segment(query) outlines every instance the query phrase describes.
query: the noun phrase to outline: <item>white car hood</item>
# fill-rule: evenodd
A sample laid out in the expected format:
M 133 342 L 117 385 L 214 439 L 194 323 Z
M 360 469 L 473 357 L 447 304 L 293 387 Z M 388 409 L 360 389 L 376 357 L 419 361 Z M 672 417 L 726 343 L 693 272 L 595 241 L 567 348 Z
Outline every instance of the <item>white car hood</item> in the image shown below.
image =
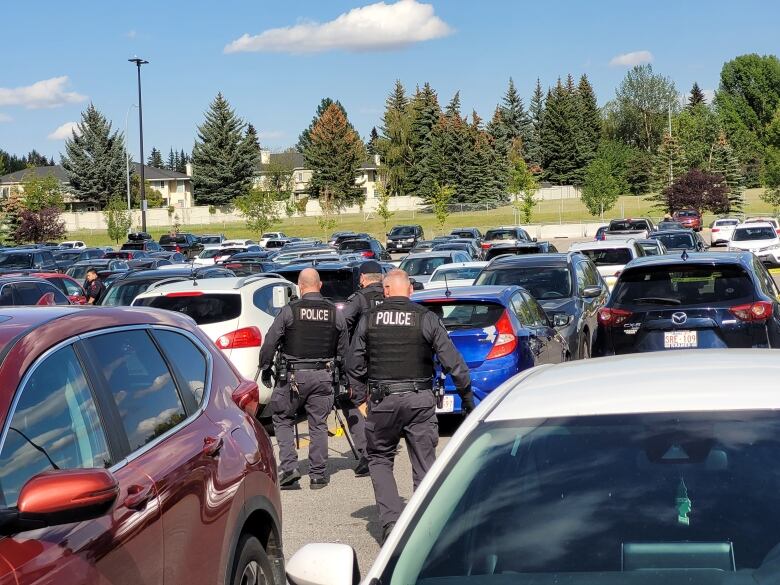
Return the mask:
M 729 244 L 730 247 L 748 251 L 754 251 L 775 246 L 780 244 L 780 239 L 773 239 L 771 240 L 762 240 L 730 241 Z

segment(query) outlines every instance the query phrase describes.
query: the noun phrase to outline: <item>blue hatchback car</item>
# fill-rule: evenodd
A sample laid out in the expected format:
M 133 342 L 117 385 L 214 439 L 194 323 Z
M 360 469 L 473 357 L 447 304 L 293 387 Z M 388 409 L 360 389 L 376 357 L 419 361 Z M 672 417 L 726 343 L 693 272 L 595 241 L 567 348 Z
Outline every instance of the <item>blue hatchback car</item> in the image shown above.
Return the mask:
M 571 357 L 566 341 L 555 329 L 543 309 L 527 290 L 514 286 L 473 286 L 431 290 L 415 293 L 411 298 L 439 315 L 455 346 L 461 353 L 470 369 L 475 402 L 479 402 L 502 383 L 523 370 L 542 364 L 565 362 Z M 449 375 L 445 383 L 446 394 L 440 414 L 457 413 L 461 411 L 460 400 Z

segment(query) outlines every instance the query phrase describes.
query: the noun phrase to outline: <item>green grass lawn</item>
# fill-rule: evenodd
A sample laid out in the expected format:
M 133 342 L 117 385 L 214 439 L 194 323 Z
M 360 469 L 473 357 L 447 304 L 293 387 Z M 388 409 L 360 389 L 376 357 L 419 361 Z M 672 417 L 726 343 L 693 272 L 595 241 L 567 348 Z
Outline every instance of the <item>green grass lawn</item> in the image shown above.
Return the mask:
M 381 219 L 374 214 L 342 214 L 336 217 L 336 227 L 324 234 L 315 218 L 285 218 L 273 228 L 289 235 L 304 237 L 327 237 L 332 231 L 345 230 L 370 233 L 382 241 L 386 230 Z M 543 201 L 536 205 L 531 223 L 553 224 L 562 223 L 599 222 L 599 218 L 591 216 L 579 199 L 565 199 L 561 201 Z M 476 227 L 482 230 L 501 225 L 512 225 L 517 222 L 513 206 L 507 206 L 487 211 L 473 211 L 450 214 L 444 228 L 445 234 L 455 227 Z M 653 208 L 653 202 L 645 198 L 630 196 L 621 196 L 614 208 L 605 214 L 605 218 L 630 217 L 649 217 L 660 220 L 662 213 Z M 251 234 L 243 223 L 216 224 L 182 225 L 182 231 L 197 233 L 223 233 L 227 237 L 252 237 L 258 234 Z M 410 223 L 422 225 L 428 238 L 439 233 L 435 218 L 432 214 L 423 214 L 416 212 L 404 211 L 395 213 L 388 223 L 388 227 L 397 224 Z M 762 189 L 749 189 L 744 194 L 746 215 L 772 214 L 772 208 L 758 198 Z M 108 239 L 106 231 L 81 230 L 68 233 L 67 239 L 83 240 L 89 245 L 116 245 Z M 150 228 L 150 233 L 157 239 L 168 231 L 166 227 Z M 707 226 L 715 217 L 707 214 L 704 219 Z

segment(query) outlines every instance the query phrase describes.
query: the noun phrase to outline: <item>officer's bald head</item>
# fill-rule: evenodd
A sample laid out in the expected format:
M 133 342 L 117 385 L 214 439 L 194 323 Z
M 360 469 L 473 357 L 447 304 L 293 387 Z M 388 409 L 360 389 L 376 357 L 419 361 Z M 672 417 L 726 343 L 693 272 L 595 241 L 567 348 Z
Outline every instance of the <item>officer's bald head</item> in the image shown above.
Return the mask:
M 404 270 L 396 269 L 389 272 L 385 277 L 383 283 L 385 297 L 405 297 L 409 298 L 413 292 L 413 288 L 408 275 Z
M 297 282 L 301 296 L 305 294 L 320 291 L 322 284 L 318 272 L 312 268 L 306 268 L 300 272 Z

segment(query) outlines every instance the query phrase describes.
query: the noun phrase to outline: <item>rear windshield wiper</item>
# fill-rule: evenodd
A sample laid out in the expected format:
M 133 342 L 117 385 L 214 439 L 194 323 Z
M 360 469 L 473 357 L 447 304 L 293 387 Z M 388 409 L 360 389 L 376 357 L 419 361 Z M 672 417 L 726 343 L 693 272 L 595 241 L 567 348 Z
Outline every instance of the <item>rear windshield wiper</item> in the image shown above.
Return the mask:
M 681 301 L 678 299 L 658 297 L 642 297 L 644 298 L 639 298 L 632 301 L 636 304 L 652 304 L 675 305 L 680 305 Z

